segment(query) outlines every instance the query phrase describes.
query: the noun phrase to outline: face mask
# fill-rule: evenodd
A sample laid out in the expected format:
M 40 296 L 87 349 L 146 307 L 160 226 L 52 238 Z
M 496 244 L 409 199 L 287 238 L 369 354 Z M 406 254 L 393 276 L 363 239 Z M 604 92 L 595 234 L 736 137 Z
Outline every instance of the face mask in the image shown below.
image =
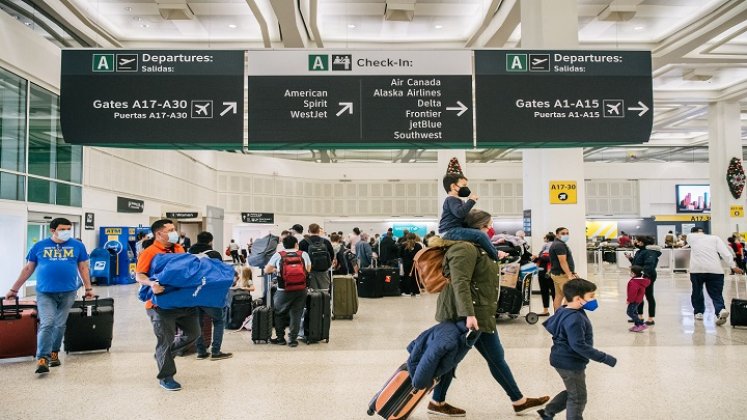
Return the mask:
M 66 242 L 72 238 L 72 231 L 70 230 L 59 230 L 61 231 L 56 231 L 57 237 L 60 241 Z
M 565 243 L 567 243 L 568 242 L 570 238 L 569 235 L 562 235 L 560 238 L 561 241 Z
M 465 186 L 466 187 L 460 187 L 458 192 L 458 196 L 462 198 L 465 198 L 470 196 L 471 194 L 471 192 L 469 188 Z
M 168 233 L 168 242 L 174 244 L 175 244 L 178 242 L 179 236 L 177 232 L 173 231 Z
M 588 311 L 595 311 L 599 306 L 597 299 L 592 299 L 594 300 L 587 301 L 582 307 L 582 309 L 584 309 Z

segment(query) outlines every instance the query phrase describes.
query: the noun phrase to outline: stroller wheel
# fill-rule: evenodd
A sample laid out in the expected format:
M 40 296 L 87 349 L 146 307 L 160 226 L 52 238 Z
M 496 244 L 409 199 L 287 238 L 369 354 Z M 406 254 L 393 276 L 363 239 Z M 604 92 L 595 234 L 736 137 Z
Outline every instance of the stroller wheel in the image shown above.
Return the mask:
M 539 319 L 539 317 L 537 314 L 533 312 L 529 312 L 526 316 L 526 322 L 532 325 L 533 325 L 537 323 Z

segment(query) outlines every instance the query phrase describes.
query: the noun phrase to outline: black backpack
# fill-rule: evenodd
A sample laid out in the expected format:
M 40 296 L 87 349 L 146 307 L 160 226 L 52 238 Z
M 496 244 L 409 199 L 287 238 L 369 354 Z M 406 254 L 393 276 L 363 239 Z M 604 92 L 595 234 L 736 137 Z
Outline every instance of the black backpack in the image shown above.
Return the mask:
M 326 246 L 326 242 L 322 239 L 315 241 L 309 241 L 308 253 L 311 261 L 312 271 L 321 272 L 329 270 L 331 266 L 331 257 Z

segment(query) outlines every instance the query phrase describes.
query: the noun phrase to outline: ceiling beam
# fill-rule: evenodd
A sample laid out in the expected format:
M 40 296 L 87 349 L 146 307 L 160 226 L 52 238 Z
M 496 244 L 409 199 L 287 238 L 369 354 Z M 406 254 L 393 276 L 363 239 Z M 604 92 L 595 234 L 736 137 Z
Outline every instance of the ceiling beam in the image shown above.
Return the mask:
M 493 0 L 488 8 L 483 21 L 476 31 L 467 42 L 465 46 L 469 48 L 482 47 L 493 47 L 500 48 L 505 46 L 511 35 L 518 26 L 521 20 L 520 4 L 520 0 Z
M 306 48 L 308 39 L 306 28 L 302 23 L 303 19 L 298 8 L 295 0 L 269 0 L 277 18 L 281 33 L 283 46 L 287 48 Z
M 272 44 L 267 21 L 260 8 L 255 0 L 245 0 L 256 20 L 259 26 L 262 35 L 263 43 L 265 48 L 271 48 Z

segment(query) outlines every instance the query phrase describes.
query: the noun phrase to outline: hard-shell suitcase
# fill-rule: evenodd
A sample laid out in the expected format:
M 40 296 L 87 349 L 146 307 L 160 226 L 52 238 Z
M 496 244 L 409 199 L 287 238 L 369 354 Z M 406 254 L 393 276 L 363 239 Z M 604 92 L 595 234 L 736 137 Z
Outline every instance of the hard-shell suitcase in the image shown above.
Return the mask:
M 11 358 L 32 356 L 36 355 L 37 336 L 38 324 L 36 305 L 34 302 L 19 302 L 17 297 L 14 303 L 4 302 L 0 297 L 0 358 Z
M 730 322 L 733 327 L 747 327 L 747 300 L 739 299 L 735 298 L 731 300 L 730 315 Z
M 377 414 L 387 420 L 402 420 L 407 419 L 417 406 L 424 396 L 430 392 L 437 382 L 436 380 L 430 388 L 420 390 L 413 388 L 410 376 L 406 364 L 402 364 L 395 372 L 393 376 L 389 379 L 381 390 L 377 392 L 369 404 L 369 408 L 367 414 L 370 416 Z
M 92 300 L 83 299 L 74 303 L 68 316 L 64 338 L 64 349 L 66 353 L 80 351 L 103 350 L 109 350 L 111 346 L 113 335 L 114 298 L 101 298 L 97 296 Z
M 399 268 L 389 267 L 379 267 L 377 271 L 379 278 L 379 280 L 382 284 L 383 296 L 400 296 L 401 292 L 400 285 L 400 279 Z
M 229 308 L 227 318 L 227 323 L 226 328 L 231 329 L 237 329 L 241 327 L 247 317 L 252 313 L 253 305 L 251 293 L 245 290 L 233 289 L 229 291 L 229 296 L 228 300 L 229 304 Z
M 358 310 L 358 298 L 355 279 L 351 276 L 333 276 L 332 285 L 332 319 L 352 319 Z
M 274 313 L 272 307 L 272 288 L 273 290 L 271 275 L 267 274 L 264 278 L 264 289 L 265 291 L 264 304 L 255 308 L 252 312 L 252 341 L 256 344 L 260 342 L 268 343 L 272 336 L 273 321 Z
M 361 269 L 358 274 L 357 287 L 358 296 L 365 298 L 380 298 L 384 296 L 384 288 L 382 278 L 380 278 L 378 269 L 372 268 L 367 268 L 365 269 Z
M 520 313 L 522 306 L 522 295 L 519 289 L 512 287 L 501 287 L 500 289 L 497 312 L 499 314 L 517 315 Z
M 329 343 L 329 335 L 331 316 L 331 306 L 330 295 L 325 291 L 309 291 L 306 298 L 306 308 L 303 323 L 304 336 L 307 344 L 324 340 Z

